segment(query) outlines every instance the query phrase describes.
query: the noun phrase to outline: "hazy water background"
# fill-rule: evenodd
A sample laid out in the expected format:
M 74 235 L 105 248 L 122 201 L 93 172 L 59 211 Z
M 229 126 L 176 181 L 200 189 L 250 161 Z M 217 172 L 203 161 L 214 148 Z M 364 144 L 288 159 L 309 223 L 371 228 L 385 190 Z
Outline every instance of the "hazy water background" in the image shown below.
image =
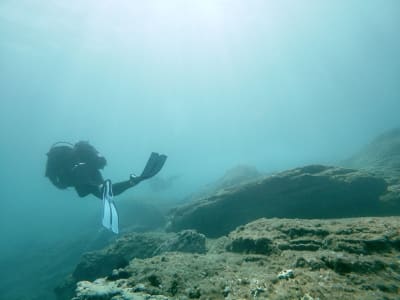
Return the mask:
M 105 1 L 65 1 L 1 0 L 0 5 L 0 95 L 1 179 L 0 262 L 4 271 L 0 277 L 0 293 L 15 288 L 11 279 L 19 277 L 34 282 L 38 278 L 29 278 L 29 263 L 21 269 L 21 261 L 31 262 L 28 254 L 40 249 L 44 254 L 64 242 L 73 242 L 82 231 L 100 226 L 91 219 L 101 213 L 100 203 L 93 198 L 79 199 L 73 191 L 59 191 L 44 178 L 45 154 L 53 142 L 88 140 L 109 160 L 104 175 L 115 180 L 125 179 L 132 172 L 140 172 L 150 152 L 159 151 L 169 155 L 168 161 L 160 176 L 180 176 L 171 189 L 163 193 L 152 193 L 146 183 L 122 197 L 149 197 L 174 201 L 221 176 L 227 169 L 239 164 L 255 165 L 261 171 L 269 172 L 311 163 L 333 163 L 352 154 L 376 135 L 399 124 L 400 96 L 400 2 L 396 0 L 276 1 L 166 1 Z M 20 264 L 13 269 L 14 260 Z

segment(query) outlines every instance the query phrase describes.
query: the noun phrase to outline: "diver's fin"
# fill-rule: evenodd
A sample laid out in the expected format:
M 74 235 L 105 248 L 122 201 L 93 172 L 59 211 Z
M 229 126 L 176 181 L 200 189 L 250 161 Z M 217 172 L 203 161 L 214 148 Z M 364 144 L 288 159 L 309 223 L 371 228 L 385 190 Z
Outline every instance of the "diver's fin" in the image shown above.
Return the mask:
M 118 234 L 119 232 L 119 219 L 117 211 L 115 205 L 114 201 L 112 201 L 111 204 L 111 229 L 114 233 Z
M 113 199 L 112 184 L 110 180 L 106 180 L 103 185 L 103 217 L 102 222 L 103 226 L 110 230 L 111 230 L 115 233 L 119 233 L 118 226 L 118 222 L 119 220 L 116 208 Z
M 152 152 L 141 175 L 139 176 L 143 179 L 148 179 L 156 175 L 162 168 L 168 156 L 164 155 L 159 155 L 158 153 Z
M 163 154 L 161 155 L 159 155 L 157 162 L 157 163 L 153 169 L 152 172 L 152 176 L 156 175 L 163 167 L 167 159 L 167 156 Z
M 111 208 L 110 203 L 107 199 L 103 198 L 103 215 L 102 224 L 105 228 L 110 229 L 111 229 Z
M 141 177 L 146 178 L 149 173 L 150 175 L 153 168 L 154 168 L 157 163 L 159 154 L 155 152 L 152 152 L 145 166 L 145 167 L 142 172 Z

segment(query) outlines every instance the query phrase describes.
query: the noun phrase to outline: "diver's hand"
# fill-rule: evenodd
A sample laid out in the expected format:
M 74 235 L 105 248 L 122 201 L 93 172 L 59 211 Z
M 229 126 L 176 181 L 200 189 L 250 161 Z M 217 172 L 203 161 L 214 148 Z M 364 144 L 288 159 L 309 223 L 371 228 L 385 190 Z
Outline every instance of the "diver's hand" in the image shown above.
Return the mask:
M 130 177 L 129 181 L 130 181 L 131 186 L 134 186 L 138 184 L 145 179 L 140 176 L 136 176 L 135 174 L 131 174 Z

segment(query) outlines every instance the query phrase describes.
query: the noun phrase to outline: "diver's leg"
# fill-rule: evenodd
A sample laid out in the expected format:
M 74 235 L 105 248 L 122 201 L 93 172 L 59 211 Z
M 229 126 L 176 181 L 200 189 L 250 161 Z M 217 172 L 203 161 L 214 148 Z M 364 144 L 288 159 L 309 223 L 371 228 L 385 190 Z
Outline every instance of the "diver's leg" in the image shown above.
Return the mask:
M 88 186 L 80 185 L 79 186 L 75 186 L 75 189 L 77 193 L 79 196 L 80 197 L 84 197 L 91 193 L 90 189 L 89 191 L 87 187 Z
M 102 192 L 102 186 L 93 186 L 93 190 L 92 188 L 91 194 L 92 194 L 96 197 L 101 200 L 103 199 Z
M 135 186 L 141 182 L 142 180 L 140 176 L 139 177 L 132 175 L 131 175 L 129 180 L 121 182 L 115 183 L 112 186 L 113 190 L 113 194 L 116 196 L 122 193 L 128 189 Z
M 74 187 L 80 197 L 84 197 L 90 194 L 92 194 L 97 197 L 97 198 L 102 199 L 101 187 L 100 186 L 92 185 L 79 185 Z
M 132 181 L 128 180 L 126 181 L 115 183 L 112 185 L 113 193 L 116 196 L 122 193 L 128 189 L 134 186 L 131 182 Z

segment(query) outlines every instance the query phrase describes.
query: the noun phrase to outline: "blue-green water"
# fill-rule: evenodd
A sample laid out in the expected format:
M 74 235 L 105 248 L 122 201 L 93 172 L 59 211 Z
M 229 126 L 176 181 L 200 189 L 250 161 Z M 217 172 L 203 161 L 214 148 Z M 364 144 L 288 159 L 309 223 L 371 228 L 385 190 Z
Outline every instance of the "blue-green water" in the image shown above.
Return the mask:
M 170 156 L 161 177 L 179 176 L 170 189 L 155 194 L 146 183 L 122 196 L 175 202 L 218 177 L 227 169 L 239 164 L 253 165 L 266 172 L 312 163 L 334 163 L 352 154 L 373 137 L 385 130 L 399 125 L 400 95 L 400 2 L 396 0 L 296 1 L 204 1 L 151 1 L 105 0 L 67 1 L 1 0 L 0 5 L 0 103 L 1 170 L 0 268 L 0 299 L 35 299 L 52 276 L 52 257 L 68 256 L 69 249 L 60 250 L 62 243 L 73 243 L 82 231 L 97 229 L 101 208 L 99 202 L 92 197 L 81 199 L 72 191 L 59 191 L 44 178 L 45 155 L 52 142 L 88 140 L 109 160 L 103 176 L 117 180 L 126 179 L 130 172 L 140 172 L 151 150 L 166 153 Z

